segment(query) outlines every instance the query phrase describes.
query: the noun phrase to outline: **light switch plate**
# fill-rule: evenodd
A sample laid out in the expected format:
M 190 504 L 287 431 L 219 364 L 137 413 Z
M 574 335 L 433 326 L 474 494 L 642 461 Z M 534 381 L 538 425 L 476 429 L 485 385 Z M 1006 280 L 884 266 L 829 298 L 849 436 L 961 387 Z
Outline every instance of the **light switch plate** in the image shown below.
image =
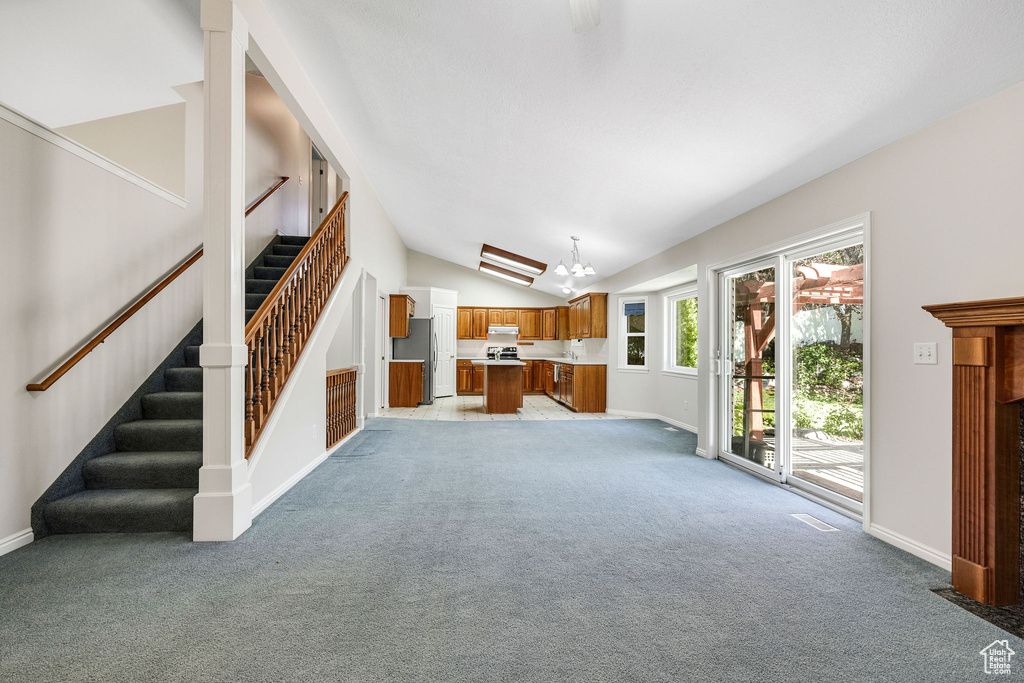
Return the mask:
M 937 364 L 937 343 L 933 342 L 927 343 L 914 343 L 914 364 Z

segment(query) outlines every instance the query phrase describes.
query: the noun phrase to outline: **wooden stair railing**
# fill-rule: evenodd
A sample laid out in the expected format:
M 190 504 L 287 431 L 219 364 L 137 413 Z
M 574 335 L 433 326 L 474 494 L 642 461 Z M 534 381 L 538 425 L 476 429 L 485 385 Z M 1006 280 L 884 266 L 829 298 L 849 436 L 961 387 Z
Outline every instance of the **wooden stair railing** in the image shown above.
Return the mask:
M 73 355 L 40 383 L 27 384 L 26 389 L 30 391 L 45 391 L 107 338 L 114 331 L 124 323 L 200 258 L 204 252 L 201 246 L 173 271 L 146 292 L 125 310 L 109 325 L 85 344 Z M 244 212 L 246 217 L 256 208 L 288 181 L 290 177 L 283 177 Z
M 245 327 L 245 341 L 248 348 L 248 365 L 246 371 L 245 427 L 246 459 L 250 456 L 286 383 L 315 327 L 321 313 L 348 260 L 345 237 L 345 210 L 348 197 L 347 191 L 341 197 Z
M 356 428 L 356 388 L 357 366 L 328 371 L 326 375 L 326 447 L 330 448 L 338 443 Z

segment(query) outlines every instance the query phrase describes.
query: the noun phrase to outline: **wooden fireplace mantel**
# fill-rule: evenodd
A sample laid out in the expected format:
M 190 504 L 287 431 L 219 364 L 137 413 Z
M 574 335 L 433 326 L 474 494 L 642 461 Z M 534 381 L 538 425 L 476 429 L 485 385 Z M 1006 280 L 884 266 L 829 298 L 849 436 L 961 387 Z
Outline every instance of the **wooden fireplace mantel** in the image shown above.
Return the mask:
M 1024 297 L 926 306 L 922 307 L 952 329 L 953 399 L 953 489 L 952 568 L 954 589 L 981 602 L 993 605 L 1018 604 L 1020 596 L 1020 412 L 1017 403 L 1024 399 Z

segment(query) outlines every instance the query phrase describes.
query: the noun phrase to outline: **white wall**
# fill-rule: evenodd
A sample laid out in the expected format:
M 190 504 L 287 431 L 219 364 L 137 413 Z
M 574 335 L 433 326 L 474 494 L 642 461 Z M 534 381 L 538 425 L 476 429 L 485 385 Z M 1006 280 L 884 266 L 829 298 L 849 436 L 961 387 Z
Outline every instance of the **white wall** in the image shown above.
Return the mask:
M 175 194 L 184 198 L 186 191 L 186 155 L 185 144 L 186 106 L 184 102 L 72 125 L 56 129 L 60 133 L 74 140 Z
M 310 138 L 264 77 L 246 73 L 245 199 L 248 206 L 285 176 L 291 179 L 249 215 L 245 220 L 246 235 L 245 264 L 249 264 L 279 231 L 291 235 L 309 235 L 309 208 Z
M 700 268 L 700 447 L 709 444 L 704 417 L 709 398 L 711 349 L 705 341 L 709 324 L 707 266 L 866 212 L 871 214 L 870 276 L 871 369 L 870 500 L 867 512 L 873 532 L 942 564 L 949 558 L 951 522 L 951 395 L 950 332 L 920 308 L 926 304 L 1024 295 L 1020 264 L 1024 243 L 1021 220 L 1024 215 L 1024 139 L 1024 84 L 1019 84 L 696 237 L 660 253 L 596 285 L 598 291 L 616 291 L 696 261 Z M 939 366 L 914 366 L 910 360 L 913 342 L 939 341 Z M 642 379 L 613 372 L 609 381 L 609 399 Z M 639 406 L 643 392 L 632 386 L 630 392 Z M 617 317 L 611 317 L 610 334 L 617 333 Z
M 0 222 L 4 227 L 4 250 L 10 256 L 0 274 L 4 295 L 0 301 L 0 387 L 0 431 L 6 435 L 0 457 L 0 540 L 30 527 L 30 507 L 201 317 L 201 267 L 192 267 L 48 390 L 30 394 L 24 385 L 40 381 L 143 291 L 160 279 L 201 244 L 203 136 L 201 83 L 178 88 L 186 103 L 187 208 L 176 205 L 8 122 L 0 121 Z

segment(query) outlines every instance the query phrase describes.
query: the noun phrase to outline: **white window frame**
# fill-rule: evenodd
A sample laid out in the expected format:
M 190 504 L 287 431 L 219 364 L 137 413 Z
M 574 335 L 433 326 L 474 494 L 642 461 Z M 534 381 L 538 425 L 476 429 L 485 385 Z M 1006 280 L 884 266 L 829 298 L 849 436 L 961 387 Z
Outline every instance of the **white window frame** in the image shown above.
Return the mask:
M 618 372 L 630 372 L 645 373 L 649 372 L 650 346 L 650 313 L 649 296 L 620 297 L 618 306 L 619 338 L 619 354 Z M 644 303 L 645 321 L 643 333 L 627 333 L 627 326 L 625 312 L 626 303 Z M 627 337 L 636 337 L 641 335 L 645 340 L 644 365 L 627 365 Z
M 698 368 L 675 365 L 676 351 L 675 345 L 676 313 L 676 303 L 681 300 L 690 299 L 698 299 L 698 308 L 699 302 L 696 281 L 683 287 L 671 290 L 664 294 L 664 347 L 665 351 L 663 373 L 672 375 L 691 376 L 695 377 L 698 373 Z M 698 323 L 698 358 L 699 354 L 699 321 Z

